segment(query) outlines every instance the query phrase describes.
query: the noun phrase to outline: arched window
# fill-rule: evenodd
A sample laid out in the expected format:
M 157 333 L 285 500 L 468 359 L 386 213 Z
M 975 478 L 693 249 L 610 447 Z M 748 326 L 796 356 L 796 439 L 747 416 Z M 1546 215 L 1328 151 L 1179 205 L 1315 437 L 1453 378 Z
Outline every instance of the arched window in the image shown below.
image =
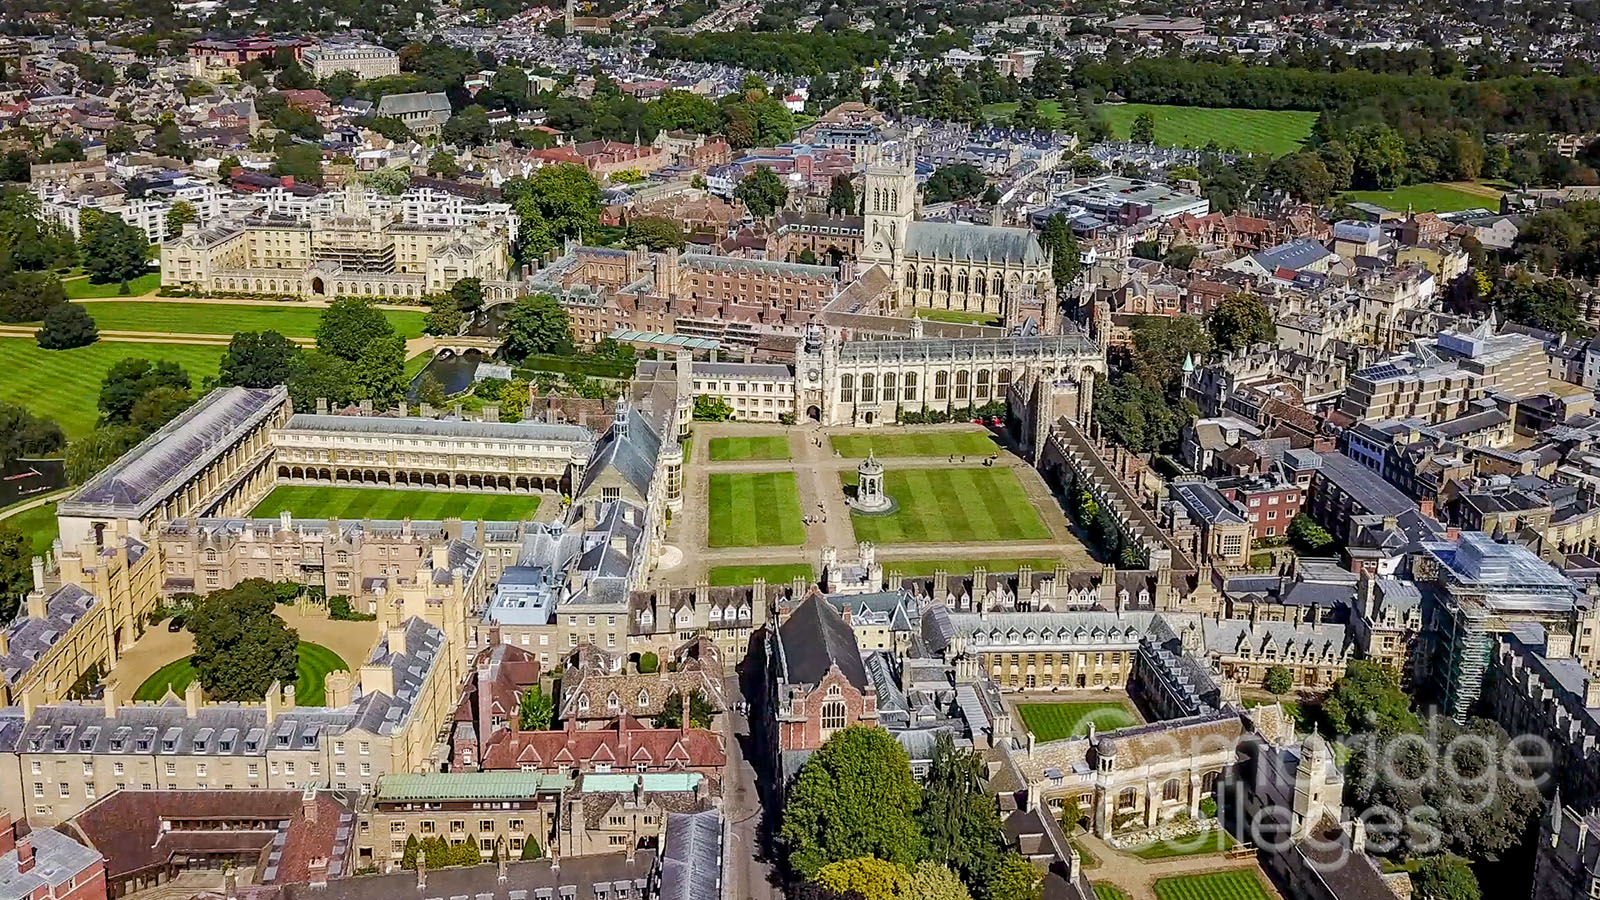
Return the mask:
M 1118 810 L 1129 810 L 1134 809 L 1137 805 L 1137 793 L 1136 789 L 1130 787 L 1122 791 L 1118 797 Z
M 877 394 L 876 389 L 876 381 L 875 376 L 871 373 L 866 373 L 861 377 L 860 394 L 860 403 L 875 403 Z
M 908 401 L 915 401 L 917 398 L 917 377 L 916 373 L 906 373 L 904 383 L 904 399 Z
M 935 394 L 934 399 L 937 401 L 945 401 L 948 397 L 948 385 L 949 373 L 944 371 L 936 372 L 935 379 Z
M 895 373 L 889 372 L 882 375 L 882 394 L 885 401 L 894 401 L 897 384 L 897 377 Z
M 976 397 L 980 400 L 987 400 L 990 395 L 990 373 L 986 368 L 977 372 L 977 380 Z
M 905 278 L 905 286 L 908 288 L 916 288 L 916 272 L 915 267 L 907 267 Z
M 1002 396 L 1005 394 L 1009 387 L 1011 376 L 1009 369 L 1002 368 L 997 374 L 997 380 L 996 384 L 997 390 L 997 395 Z
M 847 723 L 846 704 L 841 700 L 827 700 L 821 706 L 821 727 L 825 734 L 845 727 Z
M 977 272 L 974 277 L 974 290 L 978 295 L 983 296 L 987 294 L 987 281 L 983 272 Z
M 939 280 L 939 287 L 941 291 L 948 292 L 951 288 L 951 274 L 948 268 L 940 271 Z
M 1164 783 L 1162 791 L 1164 801 L 1174 801 L 1180 798 L 1180 785 L 1178 780 L 1174 778 L 1169 780 Z
M 967 293 L 969 284 L 969 274 L 967 270 L 963 269 L 958 273 L 956 281 L 957 289 L 958 293 Z
M 954 399 L 958 401 L 969 399 L 969 373 L 964 370 L 956 372 L 955 386 L 956 386 Z
M 889 211 L 894 212 L 899 212 L 898 199 L 898 193 L 897 189 L 894 189 L 889 192 L 890 202 L 890 206 Z
M 855 395 L 854 382 L 854 375 L 846 374 L 840 378 L 840 402 L 845 403 L 853 403 Z
M 1201 782 L 1201 792 L 1207 794 L 1214 793 L 1219 776 L 1218 772 L 1207 772 L 1202 775 Z
M 923 289 L 932 290 L 934 282 L 934 275 L 933 270 L 931 267 L 923 271 L 922 280 L 922 285 Z

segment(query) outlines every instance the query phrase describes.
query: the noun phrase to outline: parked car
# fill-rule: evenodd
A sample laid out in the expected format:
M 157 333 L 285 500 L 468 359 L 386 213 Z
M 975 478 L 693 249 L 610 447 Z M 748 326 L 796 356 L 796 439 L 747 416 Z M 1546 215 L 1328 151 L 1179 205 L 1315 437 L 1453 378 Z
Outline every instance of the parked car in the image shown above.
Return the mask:
M 180 632 L 185 628 L 185 618 L 180 615 L 175 615 L 169 622 L 167 630 L 172 633 Z

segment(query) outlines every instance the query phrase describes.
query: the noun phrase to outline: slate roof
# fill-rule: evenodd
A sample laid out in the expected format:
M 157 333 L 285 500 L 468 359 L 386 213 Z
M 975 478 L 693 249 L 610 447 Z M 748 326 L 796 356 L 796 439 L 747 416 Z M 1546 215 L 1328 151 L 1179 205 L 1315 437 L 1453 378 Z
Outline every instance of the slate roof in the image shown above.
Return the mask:
M 378 105 L 378 116 L 390 116 L 428 112 L 449 114 L 451 107 L 447 94 L 440 92 L 413 92 L 407 93 L 386 95 L 380 98 Z
M 485 865 L 429 870 L 421 886 L 416 873 L 403 870 L 392 874 L 358 876 L 317 885 L 301 884 L 284 886 L 282 900 L 441 900 L 471 897 L 477 900 L 597 900 L 601 897 L 618 897 L 618 887 L 627 886 L 631 897 L 644 897 L 657 858 L 655 849 L 639 849 L 631 858 L 623 852 L 562 858 L 556 868 L 550 859 L 506 863 L 507 879 L 500 880 L 497 866 Z
M 720 900 L 724 865 L 722 850 L 723 817 L 717 809 L 700 812 L 673 814 L 667 818 L 659 891 L 659 900 Z
M 427 436 L 437 438 L 548 441 L 584 444 L 593 442 L 594 434 L 583 426 L 556 424 L 491 422 L 413 417 L 353 416 L 298 413 L 290 417 L 284 431 L 296 430 L 405 436 Z
M 1205 482 L 1182 482 L 1171 486 L 1172 491 L 1183 505 L 1191 514 L 1209 524 L 1241 524 L 1245 522 L 1244 517 L 1238 512 L 1234 503 L 1226 499 L 1216 488 Z
M 643 497 L 648 496 L 650 484 L 653 478 L 661 446 L 661 440 L 646 416 L 624 408 L 619 408 L 616 420 L 600 441 L 586 470 L 583 482 L 575 493 L 576 498 L 585 495 L 602 472 L 614 468 Z
M 20 616 L 5 628 L 10 653 L 0 655 L 0 677 L 9 685 L 15 685 L 28 671 L 75 623 L 86 615 L 99 600 L 95 596 L 75 585 L 64 585 L 46 599 L 46 615 L 42 617 Z
M 854 632 L 837 610 L 819 595 L 813 594 L 800 603 L 778 629 L 779 651 L 781 655 L 783 677 L 791 684 L 818 684 L 835 664 L 849 682 L 859 690 L 866 690 L 869 681 Z
M 26 839 L 34 848 L 34 865 L 31 871 L 24 873 L 18 871 L 18 853 L 14 850 L 0 856 L 0 900 L 24 900 L 43 890 L 46 896 L 50 894 L 50 887 L 62 888 L 74 877 L 100 860 L 102 854 L 57 831 L 35 829 Z M 14 812 L 20 815 L 21 809 Z
M 904 253 L 907 259 L 976 260 L 1027 266 L 1042 266 L 1047 264 L 1048 258 L 1032 229 L 921 221 L 913 221 L 908 228 Z

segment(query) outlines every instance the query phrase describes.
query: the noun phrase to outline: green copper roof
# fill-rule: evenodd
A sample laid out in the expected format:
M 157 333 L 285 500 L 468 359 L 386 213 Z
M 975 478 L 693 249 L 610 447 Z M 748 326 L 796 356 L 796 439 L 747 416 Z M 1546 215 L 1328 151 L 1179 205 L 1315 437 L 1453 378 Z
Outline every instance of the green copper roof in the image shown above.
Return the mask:
M 388 775 L 380 777 L 374 798 L 379 802 L 464 801 L 488 801 L 528 799 L 538 794 L 562 791 L 570 785 L 571 779 L 564 775 L 517 771 L 513 772 L 468 772 Z

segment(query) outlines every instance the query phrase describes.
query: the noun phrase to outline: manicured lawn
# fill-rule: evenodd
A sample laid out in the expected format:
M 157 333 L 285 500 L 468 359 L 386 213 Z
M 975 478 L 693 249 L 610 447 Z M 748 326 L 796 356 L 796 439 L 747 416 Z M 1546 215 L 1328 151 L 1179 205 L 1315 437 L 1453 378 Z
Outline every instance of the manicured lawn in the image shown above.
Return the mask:
M 1153 886 L 1158 900 L 1271 900 L 1271 896 L 1262 885 L 1254 867 L 1236 870 L 1204 874 L 1176 876 L 1157 880 Z
M 870 540 L 880 544 L 938 542 L 1048 540 L 1050 531 L 1027 498 L 1015 474 L 1006 468 L 955 468 L 944 469 L 888 470 L 884 475 L 885 491 L 899 505 L 896 511 L 888 515 L 874 516 L 851 514 L 856 540 Z M 840 474 L 846 487 L 853 488 L 859 476 L 854 471 Z
M 146 295 L 156 290 L 160 285 L 160 275 L 158 271 L 151 271 L 128 282 L 129 289 L 126 294 L 122 293 L 120 282 L 97 284 L 91 282 L 87 276 L 64 281 L 62 285 L 68 299 L 75 299 Z
M 297 676 L 295 688 L 295 705 L 314 706 L 325 706 L 325 678 L 330 671 L 349 670 L 348 665 L 333 651 L 321 645 L 302 640 L 297 649 Z M 132 698 L 137 701 L 157 701 L 164 697 L 169 685 L 175 694 L 181 697 L 196 674 L 189 657 L 184 657 L 160 668 L 141 684 Z
M 916 317 L 941 322 L 968 325 L 998 326 L 1003 325 L 1003 317 L 993 314 L 966 312 L 957 310 L 919 309 L 914 311 Z
M 1087 733 L 1091 721 L 1098 732 L 1113 730 L 1138 724 L 1138 720 L 1124 700 L 1106 701 L 1019 703 L 1018 710 L 1026 727 L 1041 742 L 1081 736 Z
M 323 309 L 285 303 L 273 306 L 188 302 L 99 302 L 84 305 L 102 331 L 140 331 L 229 335 L 244 331 L 276 331 L 288 337 L 313 337 Z M 424 312 L 385 310 L 384 314 L 403 338 L 420 336 Z
M 952 575 L 970 575 L 976 566 L 981 565 L 990 573 L 1005 572 L 1014 573 L 1024 564 L 1031 566 L 1035 572 L 1049 572 L 1054 570 L 1057 561 L 1053 558 L 1022 558 L 1001 557 L 997 558 L 887 560 L 883 563 L 886 572 L 894 572 L 906 577 L 918 577 L 931 575 L 941 569 Z
M 19 529 L 30 541 L 33 555 L 41 555 L 51 550 L 53 541 L 58 535 L 58 527 L 56 517 L 56 503 L 52 502 L 0 519 L 0 523 Z
M 463 492 L 296 485 L 277 487 L 253 510 L 252 516 L 271 518 L 286 510 L 297 517 L 356 519 L 364 518 L 398 520 L 407 517 L 418 520 L 438 520 L 446 518 L 460 518 L 465 520 L 510 521 L 530 519 L 538 509 L 540 497 L 519 494 L 514 496 Z
M 1099 859 L 1079 841 L 1073 840 L 1070 845 L 1078 851 L 1082 868 L 1093 868 L 1099 865 Z M 1077 826 L 1062 823 L 1063 830 L 1070 834 Z
M 757 577 L 764 578 L 769 585 L 788 585 L 797 577 L 805 577 L 809 582 L 815 579 L 813 568 L 808 564 L 775 564 L 773 565 L 725 566 L 712 567 L 709 571 L 708 581 L 711 586 L 740 586 L 751 585 Z
M 927 431 L 909 430 L 895 433 L 835 435 L 829 438 L 833 450 L 847 458 L 865 458 L 870 450 L 878 457 L 904 457 L 965 455 L 987 457 L 997 452 L 999 446 L 987 431 Z
M 1099 109 L 1119 139 L 1128 139 L 1135 119 L 1146 111 L 1154 117 L 1156 144 L 1201 148 L 1213 141 L 1224 150 L 1267 153 L 1275 156 L 1295 152 L 1309 136 L 1318 114 L 1310 111 L 1188 107 L 1130 103 L 1101 105 Z
M 184 366 L 198 391 L 203 379 L 216 376 L 218 362 L 226 347 L 216 346 L 101 341 L 85 347 L 68 350 L 43 350 L 30 338 L 0 338 L 0 401 L 23 405 L 38 415 L 55 418 L 70 438 L 80 437 L 91 431 L 98 416 L 98 395 L 105 372 L 120 360 L 132 357 L 172 361 Z
M 763 436 L 761 437 L 719 437 L 711 439 L 709 443 L 709 453 L 711 461 L 752 460 L 779 460 L 792 458 L 788 436 Z
M 1388 191 L 1372 190 L 1347 192 L 1341 197 L 1344 202 L 1362 202 L 1374 204 L 1396 212 L 1403 212 L 1410 208 L 1416 211 L 1449 212 L 1475 208 L 1499 209 L 1500 191 L 1484 187 L 1483 192 L 1475 192 L 1441 183 L 1427 183 L 1405 186 Z
M 1217 828 L 1202 834 L 1153 843 L 1133 850 L 1132 854 L 1140 859 L 1153 860 L 1217 853 L 1225 851 L 1233 847 L 1236 843 L 1223 829 Z
M 1016 101 L 986 104 L 982 108 L 982 114 L 987 118 L 1004 122 L 1009 120 L 1015 113 L 1019 105 Z M 1037 104 L 1040 117 L 1047 126 L 1053 127 L 1060 124 L 1061 110 L 1059 102 L 1055 100 L 1040 100 Z
M 406 384 L 410 385 L 434 358 L 434 352 L 424 352 L 405 360 L 403 375 Z
M 805 544 L 805 534 L 795 473 L 786 471 L 773 473 L 711 473 L 709 483 L 709 509 L 708 542 L 711 547 L 788 546 Z
M 1122 890 L 1114 885 L 1106 883 L 1094 883 L 1094 890 L 1097 900 L 1128 900 L 1128 895 Z

